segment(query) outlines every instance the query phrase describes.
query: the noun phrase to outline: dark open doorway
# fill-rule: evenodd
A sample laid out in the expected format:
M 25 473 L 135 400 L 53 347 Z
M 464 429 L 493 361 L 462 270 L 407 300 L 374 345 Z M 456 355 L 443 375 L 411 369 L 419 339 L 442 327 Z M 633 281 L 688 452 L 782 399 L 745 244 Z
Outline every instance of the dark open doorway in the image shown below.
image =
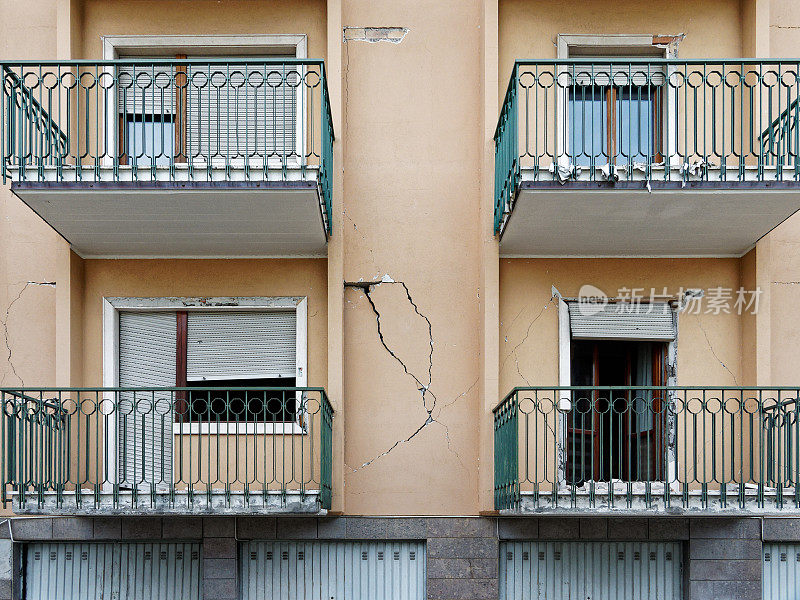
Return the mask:
M 660 480 L 664 477 L 667 423 L 666 416 L 667 401 L 664 392 L 657 390 L 631 390 L 630 386 L 662 386 L 666 384 L 666 343 L 643 341 L 573 340 L 571 352 L 571 385 L 576 386 L 610 386 L 603 390 L 576 390 L 573 394 L 571 408 L 567 415 L 567 452 L 566 477 L 571 482 L 620 480 L 631 481 Z

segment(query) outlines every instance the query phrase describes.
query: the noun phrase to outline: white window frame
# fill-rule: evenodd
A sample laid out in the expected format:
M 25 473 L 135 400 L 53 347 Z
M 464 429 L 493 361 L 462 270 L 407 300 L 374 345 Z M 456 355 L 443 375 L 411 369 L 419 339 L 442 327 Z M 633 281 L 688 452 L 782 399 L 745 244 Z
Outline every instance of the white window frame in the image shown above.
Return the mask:
M 296 312 L 296 387 L 308 387 L 307 355 L 308 313 L 308 297 L 293 296 L 289 297 L 189 297 L 185 298 L 165 297 L 138 298 L 132 297 L 104 297 L 102 303 L 103 387 L 110 388 L 119 388 L 119 313 L 126 311 L 174 312 L 179 310 L 190 312 L 272 311 L 279 310 Z M 281 435 L 306 435 L 309 429 L 298 422 L 286 423 L 247 423 L 243 424 L 221 423 L 207 423 L 173 424 L 173 435 L 246 434 Z M 117 424 L 115 416 L 106 434 L 106 465 L 108 465 L 110 481 L 116 481 L 117 458 Z M 103 402 L 113 402 L 114 398 L 113 394 L 103 397 Z M 298 404 L 302 398 L 302 392 L 297 392 Z
M 303 34 L 265 34 L 261 35 L 141 35 L 101 36 L 103 60 L 114 60 L 125 54 L 162 55 L 166 58 L 178 53 L 215 55 L 219 52 L 219 57 L 232 56 L 243 57 L 260 54 L 293 53 L 297 59 L 307 59 L 307 36 Z M 306 150 L 306 118 L 304 86 L 300 85 L 297 89 L 295 132 L 295 151 L 298 155 L 296 159 L 288 160 L 286 166 L 290 168 L 299 168 L 305 164 Z M 114 104 L 113 110 L 107 110 L 106 138 L 109 151 L 116 151 L 118 141 L 115 135 L 117 127 L 117 95 L 111 94 L 115 97 L 105 100 Z M 114 165 L 112 156 L 105 156 L 102 162 L 108 166 Z M 115 76 L 113 65 L 104 69 L 111 77 Z M 244 167 L 244 160 L 234 160 L 232 165 Z M 301 66 L 297 68 L 301 76 L 305 76 L 305 67 Z M 276 160 L 275 167 L 281 167 L 280 162 Z M 273 166 L 268 160 L 268 167 Z
M 581 298 L 562 298 L 559 294 L 558 301 L 558 331 L 559 335 L 558 344 L 558 378 L 560 387 L 571 387 L 571 344 L 572 340 L 568 301 L 579 301 Z M 562 485 L 566 485 L 566 450 L 564 442 L 567 438 L 567 414 L 571 408 L 571 395 L 557 400 L 559 424 L 558 429 L 561 433 L 557 446 L 557 455 L 559 459 L 558 474 L 559 480 Z M 673 316 L 675 331 L 675 338 L 667 343 L 667 386 L 677 386 L 677 359 L 678 325 L 679 311 L 673 306 Z M 669 426 L 672 430 L 668 432 L 667 455 L 667 471 L 665 475 L 668 482 L 674 481 L 678 470 L 678 458 L 675 452 L 674 440 L 676 432 L 677 423 L 671 418 Z
M 556 41 L 558 59 L 578 58 L 574 54 L 577 48 L 581 48 L 584 52 L 588 49 L 590 54 L 601 56 L 608 52 L 608 59 L 645 58 L 649 56 L 668 59 L 675 57 L 675 46 L 671 44 L 662 46 L 653 44 L 654 34 L 610 34 L 606 35 L 558 34 Z M 567 146 L 568 132 L 567 108 L 569 101 L 566 87 L 557 97 L 557 131 L 556 164 L 563 157 L 569 157 L 569 149 Z M 666 117 L 663 124 L 662 137 L 671 153 L 670 164 L 677 164 L 677 139 L 668 139 L 669 133 L 675 131 L 675 108 L 672 94 L 667 93 L 665 100 Z M 664 74 L 668 81 L 673 71 L 669 67 Z M 631 50 L 624 54 L 610 53 L 611 49 L 619 53 L 620 49 Z M 665 160 L 666 149 L 661 148 Z

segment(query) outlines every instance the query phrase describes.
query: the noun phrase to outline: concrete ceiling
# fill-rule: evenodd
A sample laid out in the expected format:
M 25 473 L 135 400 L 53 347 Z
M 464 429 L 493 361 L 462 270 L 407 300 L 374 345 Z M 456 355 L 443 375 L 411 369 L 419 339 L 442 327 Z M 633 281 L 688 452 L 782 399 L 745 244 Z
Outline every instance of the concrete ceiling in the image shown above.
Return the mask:
M 750 250 L 759 239 L 800 209 L 800 190 L 784 189 L 735 191 L 719 189 L 699 191 L 695 189 L 655 190 L 651 194 L 645 190 L 614 190 L 536 189 L 522 188 L 502 237 L 500 251 L 502 256 L 648 256 L 690 257 L 707 256 L 740 256 Z
M 78 255 L 86 257 L 165 256 L 225 257 L 238 256 L 325 256 L 327 251 L 317 187 L 294 189 L 239 189 L 213 188 L 155 189 L 115 188 L 90 189 L 75 187 L 18 187 L 14 192 L 69 242 Z

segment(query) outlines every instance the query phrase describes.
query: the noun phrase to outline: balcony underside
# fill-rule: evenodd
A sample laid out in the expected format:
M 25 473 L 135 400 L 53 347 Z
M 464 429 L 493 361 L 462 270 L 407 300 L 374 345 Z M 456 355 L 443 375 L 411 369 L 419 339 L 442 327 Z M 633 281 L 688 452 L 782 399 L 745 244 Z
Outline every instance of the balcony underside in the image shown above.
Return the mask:
M 22 503 L 18 494 L 13 500 L 13 511 L 17 514 L 42 515 L 89 515 L 106 514 L 183 515 L 207 514 L 226 515 L 275 515 L 288 514 L 323 515 L 328 512 L 320 506 L 320 492 L 313 490 L 301 494 L 297 491 L 271 492 L 263 494 L 259 491 L 246 494 L 241 491 L 212 490 L 210 495 L 203 491 L 195 491 L 191 496 L 185 491 L 176 491 L 172 494 L 166 493 L 139 493 L 134 496 L 130 491 L 102 492 L 95 494 L 94 490 L 85 490 L 78 499 L 76 492 L 45 492 L 40 496 L 35 493 L 27 493 Z
M 760 495 L 756 485 L 746 485 L 741 495 L 739 485 L 729 484 L 724 493 L 719 489 L 709 490 L 694 489 L 684 492 L 679 485 L 670 485 L 665 498 L 664 483 L 650 482 L 648 493 L 643 482 L 633 482 L 629 493 L 625 482 L 615 482 L 609 496 L 609 483 L 597 482 L 592 494 L 587 484 L 575 490 L 574 494 L 568 489 L 560 490 L 554 495 L 552 491 L 534 492 L 521 492 L 517 507 L 500 511 L 502 515 L 519 516 L 538 514 L 617 516 L 653 515 L 712 516 L 743 516 L 800 514 L 800 508 L 795 488 L 781 490 L 781 502 L 777 501 L 779 491 L 773 488 L 765 488 Z
M 655 177 L 651 180 L 607 182 L 572 180 L 561 183 L 551 178 L 533 177 L 533 170 L 523 170 L 515 202 L 503 228 L 500 250 L 502 256 L 555 256 L 606 257 L 615 256 L 704 257 L 741 256 L 750 250 L 757 241 L 800 209 L 800 183 L 793 181 L 660 181 Z
M 74 169 L 46 167 L 40 172 L 33 168 L 26 171 L 26 180 L 20 181 L 19 173 L 13 173 L 12 191 L 69 242 L 74 250 L 83 257 L 233 257 L 325 256 L 327 239 L 316 168 L 291 168 L 265 171 L 241 167 L 189 169 L 185 167 L 158 168 L 155 173 L 141 168 L 134 173 L 130 167 L 83 168 L 79 174 Z

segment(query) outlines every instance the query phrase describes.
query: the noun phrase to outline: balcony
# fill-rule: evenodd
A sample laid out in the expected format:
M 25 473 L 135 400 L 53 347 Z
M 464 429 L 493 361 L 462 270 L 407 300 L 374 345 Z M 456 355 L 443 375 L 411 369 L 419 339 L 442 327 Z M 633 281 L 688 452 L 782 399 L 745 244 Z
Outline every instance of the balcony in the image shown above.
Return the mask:
M 773 514 L 799 514 L 800 502 L 800 388 L 698 388 L 617 386 L 611 387 L 544 387 L 514 388 L 494 410 L 495 508 L 505 514 Z
M 3 183 L 10 181 L 12 191 L 85 257 L 134 256 L 324 256 L 331 227 L 332 146 L 334 137 L 324 64 L 321 60 L 289 59 L 207 59 L 137 60 L 0 63 L 4 88 L 0 103 L 0 151 Z
M 673 59 L 576 59 L 515 62 L 495 134 L 494 223 L 503 256 L 740 256 L 750 250 L 760 238 L 800 209 L 799 115 L 800 63 L 796 61 L 684 61 Z
M 323 514 L 331 507 L 332 429 L 333 410 L 323 388 L 186 388 L 129 388 L 0 390 L 3 405 L 1 433 L 6 454 L 2 465 L 2 502 L 20 514 L 80 515 L 85 514 Z

